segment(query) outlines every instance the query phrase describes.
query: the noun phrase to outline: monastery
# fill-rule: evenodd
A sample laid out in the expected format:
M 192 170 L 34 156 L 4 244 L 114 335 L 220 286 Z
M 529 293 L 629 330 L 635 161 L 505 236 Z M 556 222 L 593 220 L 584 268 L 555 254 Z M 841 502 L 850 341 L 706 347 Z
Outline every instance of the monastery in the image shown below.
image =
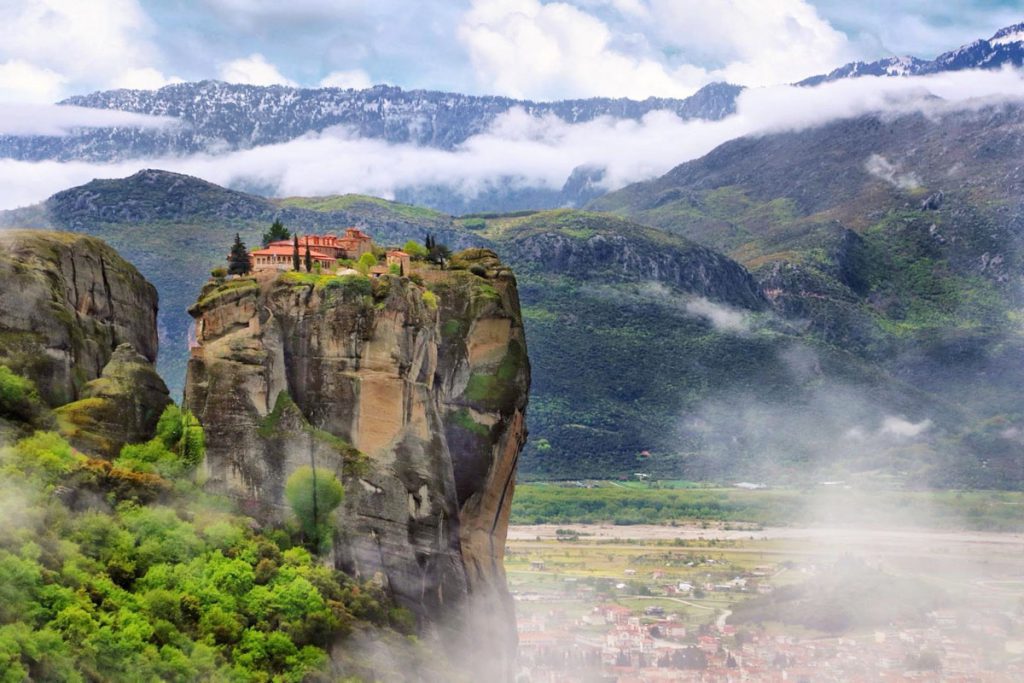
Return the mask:
M 364 253 L 373 252 L 373 240 L 369 235 L 355 227 L 347 228 L 343 237 L 332 235 L 308 235 L 299 238 L 299 258 L 304 261 L 306 248 L 308 245 L 311 259 L 326 270 L 333 270 L 337 265 L 337 261 L 343 259 L 358 260 Z M 292 240 L 282 240 L 270 243 L 266 248 L 255 250 L 250 253 L 253 270 L 289 270 L 293 269 L 294 244 Z

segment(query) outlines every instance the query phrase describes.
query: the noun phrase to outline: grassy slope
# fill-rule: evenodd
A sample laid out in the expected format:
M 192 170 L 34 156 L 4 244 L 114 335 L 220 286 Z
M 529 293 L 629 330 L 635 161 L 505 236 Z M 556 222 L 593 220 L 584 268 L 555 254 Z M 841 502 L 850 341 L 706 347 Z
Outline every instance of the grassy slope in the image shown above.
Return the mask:
M 448 217 L 444 214 L 431 209 L 400 203 L 366 195 L 352 194 L 318 197 L 291 197 L 282 199 L 275 202 L 282 207 L 304 209 L 320 212 L 328 213 L 340 211 L 364 211 L 368 209 L 388 212 L 415 221 L 444 221 Z

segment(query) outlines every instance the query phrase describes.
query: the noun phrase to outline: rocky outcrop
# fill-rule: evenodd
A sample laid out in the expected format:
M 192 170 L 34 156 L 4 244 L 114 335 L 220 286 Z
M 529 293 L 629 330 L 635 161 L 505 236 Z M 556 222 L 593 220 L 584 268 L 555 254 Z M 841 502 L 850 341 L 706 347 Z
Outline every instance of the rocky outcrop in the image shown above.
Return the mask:
M 599 234 L 580 239 L 553 231 L 529 236 L 512 247 L 515 259 L 534 263 L 549 271 L 598 276 L 605 272 L 613 272 L 616 276 L 664 282 L 680 289 L 737 306 L 756 309 L 764 306 L 764 299 L 755 281 L 745 269 L 734 261 L 715 251 L 694 244 L 688 249 L 668 249 L 640 241 L 629 235 Z
M 413 610 L 427 629 L 459 626 L 473 641 L 486 643 L 499 670 L 509 672 L 516 639 L 502 561 L 517 458 L 524 441 L 529 368 L 514 275 L 488 250 L 471 250 L 457 255 L 454 271 L 417 267 L 411 277 L 386 276 L 379 279 L 286 273 L 209 284 L 192 310 L 198 343 L 189 363 L 185 402 L 206 428 L 208 486 L 236 497 L 258 518 L 285 518 L 284 486 L 290 475 L 302 466 L 333 473 L 346 484 L 345 502 L 335 513 L 334 563 L 354 575 L 381 579 L 399 603 Z
M 81 398 L 87 382 L 100 377 L 119 344 L 128 344 L 148 362 L 156 360 L 158 342 L 156 329 L 157 291 L 138 271 L 101 240 L 81 235 L 48 231 L 0 230 L 0 363 L 35 383 L 43 400 L 52 408 Z
M 160 415 L 170 402 L 168 389 L 150 361 L 140 354 L 129 343 L 118 345 L 100 377 L 87 383 L 79 400 L 60 407 L 55 411 L 61 433 L 77 448 L 83 451 L 110 459 L 116 458 L 124 444 L 144 442 L 154 434 Z

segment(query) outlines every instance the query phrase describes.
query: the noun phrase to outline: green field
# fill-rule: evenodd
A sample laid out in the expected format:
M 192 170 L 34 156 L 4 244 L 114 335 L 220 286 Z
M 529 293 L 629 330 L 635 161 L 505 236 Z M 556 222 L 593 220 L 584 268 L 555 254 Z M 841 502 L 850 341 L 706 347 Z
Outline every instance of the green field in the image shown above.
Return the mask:
M 745 523 L 770 526 L 829 524 L 1013 531 L 1024 530 L 1024 493 L 1000 491 L 906 491 L 895 489 L 852 488 L 822 486 L 805 489 L 775 489 L 747 490 L 736 488 L 704 487 L 688 482 L 620 482 L 598 481 L 571 483 L 525 483 L 517 487 L 512 509 L 511 524 L 571 524 L 612 523 L 621 525 L 702 522 Z

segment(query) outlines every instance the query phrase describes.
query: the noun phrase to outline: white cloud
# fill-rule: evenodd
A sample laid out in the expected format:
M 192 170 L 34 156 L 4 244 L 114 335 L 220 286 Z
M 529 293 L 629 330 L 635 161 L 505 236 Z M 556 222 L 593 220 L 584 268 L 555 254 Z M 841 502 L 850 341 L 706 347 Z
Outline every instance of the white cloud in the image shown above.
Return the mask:
M 295 82 L 287 78 L 261 54 L 254 53 L 247 57 L 236 59 L 221 65 L 219 72 L 221 80 L 231 83 L 254 85 L 280 85 L 297 86 Z
M 154 28 L 137 0 L 21 0 L 17 2 L 0 3 L 0 25 L 4 26 L 4 37 L 0 44 L 0 61 L 6 61 L 1 83 L 5 97 L 25 101 L 51 101 L 66 93 L 69 87 L 83 88 L 108 87 L 123 80 L 139 79 L 141 70 L 152 70 L 158 55 L 151 41 Z
M 918 436 L 931 428 L 932 424 L 931 420 L 924 420 L 918 423 L 914 423 L 902 418 L 890 416 L 883 419 L 880 433 L 901 438 L 910 438 Z
M 160 128 L 177 124 L 177 119 L 111 110 L 62 105 L 40 104 L 10 103 L 0 108 L 0 135 L 32 135 L 61 136 L 80 128 L 126 127 L 143 128 Z
M 174 76 L 169 77 L 153 67 L 143 67 L 124 71 L 112 81 L 111 85 L 116 88 L 154 90 L 172 84 L 184 82 L 182 78 Z
M 373 82 L 369 75 L 364 71 L 360 69 L 333 71 L 319 81 L 319 86 L 325 88 L 349 88 L 358 90 L 372 87 Z
M 723 0 L 713 3 L 697 0 L 592 0 L 584 5 L 611 5 L 621 18 L 615 26 L 569 2 L 541 2 L 537 0 L 474 0 L 459 26 L 458 35 L 467 50 L 481 84 L 498 93 L 520 97 L 542 98 L 576 96 L 686 96 L 709 81 L 724 80 L 743 85 L 764 85 L 791 82 L 829 70 L 855 56 L 845 36 L 831 27 L 806 0 Z
M 750 327 L 749 315 L 742 311 L 723 305 L 714 303 L 703 297 L 698 297 L 686 302 L 686 311 L 692 315 L 706 319 L 716 330 L 726 332 L 744 332 L 749 331 Z
M 280 196 L 356 192 L 392 197 L 401 188 L 443 184 L 471 196 L 509 177 L 520 185 L 558 189 L 576 166 L 587 165 L 607 168 L 601 186 L 610 190 L 664 173 L 676 165 L 703 155 L 721 143 L 740 136 L 810 127 L 841 117 L 888 110 L 900 112 L 919 110 L 934 115 L 945 108 L 972 109 L 999 98 L 1024 99 L 1024 77 L 1018 70 L 993 72 L 961 72 L 911 79 L 864 78 L 833 83 L 814 88 L 779 87 L 750 90 L 740 97 L 737 114 L 720 121 L 684 121 L 669 112 L 652 112 L 638 121 L 607 118 L 572 125 L 552 116 L 538 118 L 516 109 L 498 118 L 487 132 L 472 137 L 453 151 L 360 138 L 340 127 L 281 144 L 221 154 L 205 154 L 182 158 L 146 159 L 120 164 L 81 164 L 9 162 L 0 163 L 0 207 L 10 207 L 41 200 L 56 191 L 99 177 L 124 177 L 144 167 L 164 168 L 194 175 L 222 184 L 244 184 L 272 188 Z M 944 97 L 947 103 L 938 102 L 933 95 Z
M 479 81 L 493 92 L 518 97 L 546 98 L 603 95 L 639 97 L 655 94 L 666 96 L 686 96 L 700 85 L 700 73 L 672 75 L 656 60 L 628 55 L 611 47 L 613 35 L 608 26 L 596 17 L 566 3 L 558 2 L 543 4 L 536 0 L 474 0 L 472 8 L 464 17 L 458 29 L 458 37 L 467 49 Z
M 62 89 L 67 80 L 64 76 L 50 69 L 39 67 L 19 59 L 12 59 L 0 64 L 0 102 L 51 102 L 59 98 Z
M 753 86 L 795 82 L 809 76 L 830 70 L 854 57 L 845 35 L 835 29 L 819 15 L 814 6 L 805 0 L 720 0 L 710 3 L 705 0 L 649 0 L 649 22 L 645 28 L 659 37 L 662 44 L 722 65 L 716 68 L 709 68 L 708 78 Z

